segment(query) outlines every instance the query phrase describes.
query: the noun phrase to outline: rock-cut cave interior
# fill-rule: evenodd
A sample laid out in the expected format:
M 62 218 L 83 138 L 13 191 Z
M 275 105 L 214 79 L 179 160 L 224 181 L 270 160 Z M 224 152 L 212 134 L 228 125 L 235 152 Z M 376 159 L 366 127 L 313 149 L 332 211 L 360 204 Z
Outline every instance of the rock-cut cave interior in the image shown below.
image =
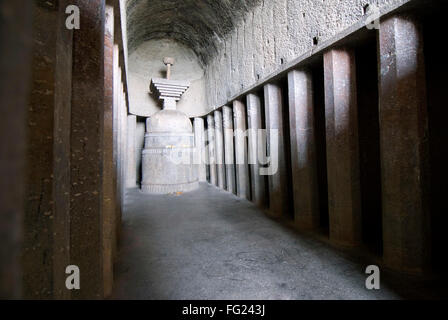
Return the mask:
M 448 225 L 448 176 L 446 84 L 447 64 L 444 50 L 440 46 L 447 1 L 425 0 L 2 0 L 0 7 L 0 102 L 0 299 L 290 300 L 389 300 L 446 298 L 446 229 Z

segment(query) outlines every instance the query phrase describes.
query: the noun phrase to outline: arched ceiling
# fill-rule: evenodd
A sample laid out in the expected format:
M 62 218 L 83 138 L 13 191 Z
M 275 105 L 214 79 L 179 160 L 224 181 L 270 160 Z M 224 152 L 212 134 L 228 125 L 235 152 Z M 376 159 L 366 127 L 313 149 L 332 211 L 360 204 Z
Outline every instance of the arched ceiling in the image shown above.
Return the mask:
M 127 0 L 126 7 L 127 14 L 128 46 L 131 52 L 143 42 L 152 39 L 173 39 L 191 48 L 197 55 L 204 65 L 217 51 L 219 44 L 234 27 L 234 25 L 249 9 L 262 0 Z

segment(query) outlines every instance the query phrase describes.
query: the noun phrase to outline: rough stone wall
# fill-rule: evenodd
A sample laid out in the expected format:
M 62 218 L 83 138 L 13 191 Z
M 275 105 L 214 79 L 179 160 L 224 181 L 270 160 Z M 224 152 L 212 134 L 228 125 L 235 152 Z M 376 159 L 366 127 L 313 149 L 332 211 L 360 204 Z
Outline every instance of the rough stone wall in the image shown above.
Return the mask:
M 206 80 L 209 110 L 223 105 L 243 90 L 266 78 L 285 64 L 312 50 L 316 45 L 328 40 L 355 24 L 366 19 L 366 5 L 378 7 L 381 13 L 391 8 L 410 0 L 277 0 L 262 0 L 259 4 L 247 12 L 219 45 L 216 53 L 208 61 L 206 69 Z

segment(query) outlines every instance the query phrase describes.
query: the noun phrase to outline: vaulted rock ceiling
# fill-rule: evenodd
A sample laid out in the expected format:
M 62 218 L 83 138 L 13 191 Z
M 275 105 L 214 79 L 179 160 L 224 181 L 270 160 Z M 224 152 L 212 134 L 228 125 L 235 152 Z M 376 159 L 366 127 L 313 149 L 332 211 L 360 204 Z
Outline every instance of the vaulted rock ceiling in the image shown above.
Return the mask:
M 233 29 L 235 24 L 249 9 L 262 0 L 127 0 L 127 21 L 129 48 L 131 52 L 144 41 L 155 39 L 173 39 L 191 48 L 197 55 L 203 64 L 207 63 L 209 59 L 216 53 L 220 43 L 229 32 Z

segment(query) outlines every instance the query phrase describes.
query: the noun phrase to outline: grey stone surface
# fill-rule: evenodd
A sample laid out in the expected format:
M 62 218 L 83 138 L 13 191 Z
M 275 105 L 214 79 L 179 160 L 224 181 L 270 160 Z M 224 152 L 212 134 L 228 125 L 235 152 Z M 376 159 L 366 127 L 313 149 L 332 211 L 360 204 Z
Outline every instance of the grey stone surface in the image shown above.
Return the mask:
M 129 189 L 125 201 L 122 245 L 116 266 L 116 280 L 113 299 L 394 299 L 399 298 L 384 282 L 380 290 L 366 290 L 365 285 L 365 265 L 348 257 L 325 244 L 298 234 L 268 218 L 253 204 L 230 193 L 221 191 L 209 185 L 201 184 L 201 188 L 186 195 L 177 196 L 171 195 L 158 196 L 141 194 L 137 189 Z
M 215 138 L 214 118 L 212 115 L 208 115 L 207 118 L 207 134 L 208 142 L 206 146 L 206 150 L 209 156 L 208 155 L 209 177 L 209 182 L 213 185 L 217 185 L 217 174 L 216 161 Z
M 128 27 L 129 49 L 131 53 L 138 45 L 147 40 L 170 38 L 191 47 L 204 64 L 213 53 L 217 53 L 218 45 L 235 26 L 235 22 L 242 18 L 244 13 L 251 7 L 262 1 L 259 0 L 233 0 L 225 1 L 207 0 L 199 2 L 195 0 L 157 0 L 153 1 L 127 0 L 126 5 Z
M 200 182 L 206 182 L 206 157 L 205 150 L 206 152 L 205 145 L 205 140 L 204 118 L 194 118 L 194 122 L 193 124 L 194 128 L 195 146 L 195 165 L 197 165 L 198 174 L 198 178 Z
M 247 98 L 248 130 L 249 130 L 248 142 L 249 162 L 249 166 L 251 181 L 251 188 L 252 200 L 258 207 L 265 207 L 266 203 L 266 176 L 260 175 L 260 163 L 258 158 L 259 148 L 263 147 L 261 139 L 259 138 L 262 133 L 262 121 L 261 102 L 260 97 L 255 94 L 249 94 Z

